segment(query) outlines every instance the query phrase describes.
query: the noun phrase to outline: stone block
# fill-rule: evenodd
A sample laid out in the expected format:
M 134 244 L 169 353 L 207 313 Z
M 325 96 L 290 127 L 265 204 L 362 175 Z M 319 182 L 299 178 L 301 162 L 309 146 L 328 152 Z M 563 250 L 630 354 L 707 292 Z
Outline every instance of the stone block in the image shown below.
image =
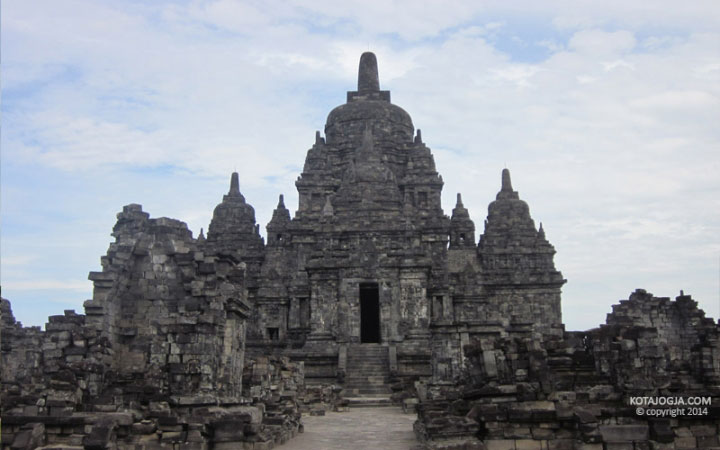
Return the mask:
M 213 443 L 241 442 L 245 440 L 245 434 L 242 426 L 238 426 L 238 423 L 232 420 L 224 420 L 220 421 L 216 421 L 211 424 L 211 427 L 213 431 L 212 436 Z
M 403 400 L 402 408 L 403 406 L 403 412 L 408 413 L 413 413 L 415 412 L 415 408 L 419 401 L 417 398 L 407 398 Z
M 650 450 L 675 450 L 676 448 L 674 443 L 662 443 L 651 441 L 650 442 Z
M 542 450 L 542 442 L 538 440 L 528 439 L 519 439 L 515 441 L 515 450 Z
M 573 410 L 573 416 L 576 421 L 582 424 L 595 423 L 598 421 L 596 417 L 590 410 L 580 407 L 575 407 Z
M 575 450 L 603 450 L 603 444 L 601 443 L 579 443 L 575 446 Z
M 41 423 L 35 423 L 24 426 L 19 432 L 15 434 L 10 448 L 12 450 L 32 450 L 44 444 L 45 440 L 45 426 Z
M 647 440 L 649 437 L 649 429 L 648 425 L 599 425 L 599 431 L 602 437 L 605 442 L 626 442 Z
M 87 450 L 105 450 L 113 439 L 114 429 L 113 425 L 103 424 L 102 424 L 92 426 L 92 431 L 83 440 L 83 447 Z
M 555 433 L 552 429 L 533 427 L 531 431 L 533 439 L 540 440 L 547 440 L 555 438 Z
M 485 440 L 484 443 L 487 449 L 488 450 L 515 450 L 515 440 L 511 439 L 493 439 L 489 440 Z
M 705 448 L 720 447 L 720 441 L 717 435 L 715 436 L 697 436 L 697 442 L 698 448 Z
M 547 441 L 547 446 L 548 450 L 574 450 L 574 439 L 552 439 Z
M 632 442 L 609 442 L 604 444 L 604 450 L 634 450 L 634 446 Z
M 168 443 L 183 442 L 185 439 L 185 434 L 182 430 L 182 427 L 180 430 L 172 431 L 161 431 L 161 442 Z
M 228 410 L 236 421 L 241 421 L 244 423 L 249 423 L 258 424 L 262 423 L 264 412 L 262 405 L 257 406 L 242 406 L 229 408 Z
M 713 425 L 696 425 L 690 427 L 690 431 L 692 435 L 696 437 L 717 436 L 718 434 L 718 428 Z
M 517 426 L 510 427 L 506 427 L 503 433 L 505 438 L 520 439 L 527 439 L 532 437 L 531 431 L 529 427 Z
M 678 450 L 693 449 L 697 448 L 697 441 L 695 437 L 677 437 L 674 442 L 675 444 L 675 448 Z
M 554 391 L 548 396 L 548 400 L 555 402 L 561 401 L 570 402 L 575 402 L 577 394 L 573 391 Z
M 650 423 L 650 439 L 662 443 L 668 443 L 673 442 L 675 435 L 670 425 L 669 420 L 658 420 Z
M 675 435 L 679 437 L 693 437 L 693 434 L 689 427 L 675 427 L 674 430 Z
M 155 433 L 156 429 L 156 426 L 154 422 L 149 420 L 144 420 L 140 422 L 132 424 L 131 429 L 131 433 L 137 435 L 146 435 Z

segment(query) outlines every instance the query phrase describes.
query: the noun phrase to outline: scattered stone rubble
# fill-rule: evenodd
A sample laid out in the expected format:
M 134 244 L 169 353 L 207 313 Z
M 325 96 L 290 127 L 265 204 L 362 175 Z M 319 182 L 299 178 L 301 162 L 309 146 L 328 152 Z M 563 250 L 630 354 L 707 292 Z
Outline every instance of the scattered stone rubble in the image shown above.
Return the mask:
M 12 317 L 9 302 L 3 299 L 2 368 L 3 448 L 35 448 L 44 443 L 89 448 L 163 448 L 179 444 L 184 448 L 242 448 L 265 449 L 286 441 L 301 428 L 298 400 L 304 388 L 302 363 L 291 363 L 287 358 L 265 357 L 246 362 L 244 351 L 246 322 L 251 306 L 247 299 L 246 265 L 230 254 L 209 250 L 203 239 L 194 240 L 184 223 L 170 219 L 152 219 L 137 205 L 127 205 L 119 215 L 112 234 L 116 237 L 102 261 L 103 271 L 89 274 L 94 283 L 94 298 L 85 302 L 85 316 L 67 310 L 64 315 L 50 317 L 44 332 L 37 328 L 22 328 Z
M 560 336 L 504 334 L 472 336 L 464 349 L 467 363 L 464 378 L 455 382 L 431 383 L 417 408 L 419 418 L 414 428 L 425 449 L 562 449 L 615 450 L 720 448 L 720 326 L 706 317 L 689 296 L 681 295 L 674 300 L 654 297 L 643 290 L 637 290 L 629 298 L 614 306 L 605 326 L 585 332 L 567 332 Z M 710 402 L 702 405 L 659 405 L 643 397 L 657 400 L 664 398 L 676 403 L 700 398 Z M 648 416 L 648 410 L 665 410 L 664 417 Z
M 82 314 L 71 311 L 49 318 L 46 328 L 25 328 L 14 321 L 9 302 L 3 299 L 1 356 L 2 450 L 39 448 L 136 449 L 170 448 L 205 449 L 267 449 L 302 431 L 301 414 L 345 409 L 352 401 L 395 402 L 419 414 L 415 429 L 425 448 L 637 450 L 654 449 L 718 448 L 720 393 L 720 328 L 685 294 L 673 301 L 638 290 L 615 307 L 604 326 L 584 332 L 566 332 L 562 323 L 560 297 L 564 279 L 553 263 L 554 249 L 514 189 L 507 169 L 502 171 L 499 190 L 477 242 L 473 222 L 460 194 L 449 218 L 440 205 L 443 182 L 430 151 L 406 111 L 390 102 L 390 91 L 380 90 L 376 55 L 361 55 L 357 91 L 347 92 L 347 101 L 328 114 L 324 139 L 318 131 L 297 184 L 299 207 L 292 216 L 280 194 L 264 242 L 253 209 L 241 192 L 237 173 L 231 175 L 230 190 L 216 207 L 207 233 L 194 238 L 183 221 L 151 217 L 136 203 L 124 207 L 113 230 L 114 241 L 101 261 L 102 271 L 89 273 L 95 289 Z M 641 416 L 628 399 L 648 396 L 712 398 L 704 414 L 668 417 Z

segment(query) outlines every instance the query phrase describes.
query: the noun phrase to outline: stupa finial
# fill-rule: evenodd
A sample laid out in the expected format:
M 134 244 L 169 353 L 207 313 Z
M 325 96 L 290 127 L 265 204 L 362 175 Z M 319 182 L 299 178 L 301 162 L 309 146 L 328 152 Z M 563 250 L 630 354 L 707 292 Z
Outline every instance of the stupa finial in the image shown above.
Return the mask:
M 240 195 L 239 184 L 239 177 L 237 172 L 233 172 L 231 176 L 231 180 L 230 189 L 228 193 L 229 196 L 238 196 Z
M 502 178 L 501 191 L 508 192 L 512 192 L 513 190 L 511 182 L 510 173 L 509 171 L 506 167 L 502 172 Z
M 358 74 L 358 92 L 367 91 L 379 91 L 379 80 L 377 60 L 375 54 L 371 52 L 366 52 L 361 55 Z

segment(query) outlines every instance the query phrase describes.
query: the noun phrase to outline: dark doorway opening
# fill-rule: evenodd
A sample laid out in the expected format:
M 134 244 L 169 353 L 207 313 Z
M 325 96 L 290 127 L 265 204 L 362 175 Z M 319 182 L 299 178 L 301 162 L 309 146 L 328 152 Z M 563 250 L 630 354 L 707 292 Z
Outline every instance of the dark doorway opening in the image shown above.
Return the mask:
M 361 283 L 359 288 L 360 298 L 360 321 L 361 343 L 380 343 L 380 321 L 379 298 L 379 291 L 377 283 Z

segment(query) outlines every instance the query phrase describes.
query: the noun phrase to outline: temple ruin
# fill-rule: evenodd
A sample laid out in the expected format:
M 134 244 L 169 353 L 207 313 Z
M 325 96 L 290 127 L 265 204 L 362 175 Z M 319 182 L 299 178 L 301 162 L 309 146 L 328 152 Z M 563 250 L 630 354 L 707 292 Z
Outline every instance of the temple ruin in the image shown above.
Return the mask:
M 441 206 L 442 181 L 430 150 L 406 111 L 390 102 L 390 92 L 380 89 L 376 55 L 364 52 L 360 60 L 357 91 L 347 92 L 347 102 L 329 112 L 323 136 L 318 131 L 296 184 L 300 203 L 292 216 L 281 194 L 263 239 L 253 208 L 242 195 L 237 173 L 232 173 L 229 190 L 215 209 L 207 233 L 194 238 L 183 221 L 151 217 L 136 203 L 124 207 L 113 230 L 114 241 L 101 261 L 102 271 L 90 273 L 94 297 L 84 303 L 84 315 L 69 311 L 50 317 L 44 330 L 16 323 L 7 300 L 2 299 L 2 449 L 103 449 L 107 448 L 268 449 L 287 441 L 302 430 L 301 414 L 326 408 L 343 409 L 356 404 L 396 404 L 419 416 L 415 426 L 420 448 L 511 450 L 619 450 L 720 448 L 720 326 L 683 293 L 674 301 L 637 290 L 613 309 L 603 326 L 583 332 L 566 332 L 561 315 L 561 289 L 565 280 L 552 261 L 555 251 L 513 187 L 508 169 L 499 173 L 499 189 L 479 238 L 460 194 L 449 218 Z M 706 399 L 695 414 L 671 414 L 668 402 L 651 415 L 640 414 L 633 403 L 637 398 Z

